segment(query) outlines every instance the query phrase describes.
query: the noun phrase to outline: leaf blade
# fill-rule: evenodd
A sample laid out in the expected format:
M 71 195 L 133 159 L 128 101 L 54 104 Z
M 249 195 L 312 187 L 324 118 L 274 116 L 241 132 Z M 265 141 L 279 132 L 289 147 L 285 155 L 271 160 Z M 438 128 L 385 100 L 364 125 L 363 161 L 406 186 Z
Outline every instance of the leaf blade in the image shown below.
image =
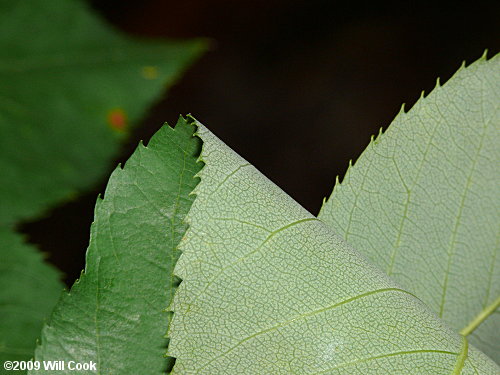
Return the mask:
M 26 361 L 32 358 L 36 342 L 39 336 L 43 323 L 46 321 L 64 288 L 60 280 L 60 275 L 58 271 L 44 262 L 40 253 L 34 248 L 23 242 L 21 236 L 6 228 L 0 227 L 0 253 L 2 260 L 0 267 L 0 322 L 0 362 L 8 361 Z M 2 366 L 1 373 L 7 373 Z
M 342 183 L 336 185 L 331 196 L 323 206 L 318 217 L 406 288 L 418 296 L 458 332 L 471 325 L 500 295 L 498 224 L 500 220 L 500 208 L 497 197 L 500 154 L 497 146 L 500 138 L 498 102 L 500 88 L 496 79 L 499 73 L 500 59 L 498 55 L 487 61 L 485 56 L 468 67 L 463 67 L 443 86 L 438 85 L 426 98 L 422 97 L 408 113 L 401 112 L 384 134 L 373 140 L 354 166 L 349 169 Z M 500 353 L 500 339 L 496 333 L 500 328 L 500 320 L 493 316 L 488 328 L 481 331 L 481 338 L 473 334 L 470 341 L 498 361 Z
M 175 247 L 187 229 L 182 219 L 189 208 L 193 198 L 188 196 L 198 181 L 193 177 L 199 167 L 197 163 L 198 140 L 192 137 L 193 127 L 181 118 L 175 129 L 165 126 L 153 137 L 147 147 L 140 145 L 123 169 L 118 168 L 111 177 L 103 200 L 98 200 L 86 262 L 86 268 L 80 279 L 56 306 L 49 323 L 42 332 L 42 345 L 36 349 L 36 360 L 74 360 L 78 362 L 95 361 L 98 373 L 138 374 L 146 370 L 150 373 L 164 373 L 170 364 L 170 360 L 164 357 L 167 341 L 164 337 L 168 325 L 169 315 L 165 310 L 177 281 L 172 276 L 172 269 L 178 255 Z
M 0 2 L 0 165 L 4 177 L 0 193 L 2 200 L 0 223 L 4 224 L 34 217 L 56 202 L 70 197 L 99 178 L 106 169 L 106 164 L 119 149 L 119 143 L 165 88 L 171 86 L 182 72 L 205 48 L 205 42 L 200 40 L 182 42 L 164 41 L 147 41 L 124 36 L 104 23 L 89 11 L 83 2 L 58 0 L 50 1 L 36 0 L 28 3 L 18 0 Z
M 417 367 L 422 374 L 472 373 L 469 366 L 481 367 L 484 373 L 498 373 L 495 364 L 487 359 L 479 359 L 475 349 L 467 347 L 467 342 L 448 328 L 416 298 L 401 288 L 330 231 L 326 225 L 316 219 L 198 123 L 198 133 L 203 142 L 201 159 L 205 164 L 200 174 L 201 181 L 194 191 L 197 197 L 186 219 L 190 226 L 181 245 L 182 254 L 173 272 L 182 279 L 171 306 L 174 313 L 169 332 L 170 341 L 168 354 L 176 358 L 173 374 L 189 373 L 208 374 L 260 373 L 285 374 L 293 373 L 332 374 L 348 371 L 366 374 L 413 373 Z

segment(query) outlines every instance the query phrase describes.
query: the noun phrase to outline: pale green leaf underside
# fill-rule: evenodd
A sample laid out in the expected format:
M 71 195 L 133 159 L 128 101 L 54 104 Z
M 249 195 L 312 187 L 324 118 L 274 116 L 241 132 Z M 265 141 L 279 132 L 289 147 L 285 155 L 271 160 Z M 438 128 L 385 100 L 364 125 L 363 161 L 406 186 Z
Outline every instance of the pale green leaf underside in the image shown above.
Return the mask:
M 42 327 L 60 296 L 63 286 L 59 280 L 60 275 L 54 268 L 44 263 L 42 256 L 36 249 L 24 242 L 21 236 L 5 228 L 0 227 L 0 287 L 0 364 L 7 360 L 14 361 L 29 360 L 33 355 L 36 343 Z M 0 373 L 4 373 L 3 365 L 0 369 Z
M 444 325 L 427 307 L 370 264 L 323 223 L 315 218 L 199 124 L 199 135 L 203 142 L 201 159 L 206 164 L 200 173 L 201 181 L 195 190 L 196 199 L 187 217 L 189 228 L 181 245 L 182 254 L 175 268 L 175 274 L 182 279 L 171 307 L 174 313 L 169 332 L 169 354 L 177 358 L 173 373 L 178 374 L 370 374 L 497 374 L 499 370 L 493 362 Z
M 173 276 L 173 268 L 178 256 L 176 248 L 186 229 L 183 219 L 190 207 L 194 197 L 189 195 L 198 181 L 193 177 L 202 166 L 196 162 L 199 152 L 199 139 L 193 137 L 193 126 L 188 124 L 181 118 L 175 129 L 165 126 L 152 138 L 147 147 L 140 144 L 123 169 L 117 168 L 111 176 L 103 199 L 98 199 L 95 211 L 95 220 L 92 226 L 90 244 L 87 252 L 85 272 L 73 286 L 69 294 L 65 293 L 55 308 L 50 321 L 43 329 L 41 346 L 37 348 L 35 358 L 39 360 L 60 360 L 81 362 L 94 361 L 97 365 L 97 374 L 163 374 L 171 361 L 164 356 L 167 344 L 165 336 L 170 315 L 166 310 L 172 296 L 177 281 Z M 74 373 L 68 370 L 57 374 Z M 38 375 L 44 371 L 32 372 Z
M 500 362 L 500 313 L 493 314 L 474 331 L 481 318 L 486 318 L 500 303 L 500 147 L 500 114 L 498 107 L 500 100 L 500 54 L 487 61 L 485 56 L 467 68 L 462 67 L 443 87 L 438 86 L 426 97 L 420 99 L 408 113 L 401 112 L 385 133 L 373 140 L 354 166 L 350 168 L 341 184 L 337 184 L 330 198 L 323 206 L 318 217 L 348 242 L 408 290 L 415 294 L 457 331 L 471 332 L 469 340 L 494 359 Z
M 117 151 L 121 140 L 129 127 L 143 115 L 148 107 L 204 49 L 204 43 L 200 41 L 181 42 L 136 40 L 118 33 L 91 13 L 82 0 L 0 0 L 0 169 L 2 173 L 0 223 L 11 223 L 36 216 L 51 205 L 92 184 L 108 167 L 107 163 Z M 114 130 L 110 125 L 110 113 L 124 113 L 126 131 Z

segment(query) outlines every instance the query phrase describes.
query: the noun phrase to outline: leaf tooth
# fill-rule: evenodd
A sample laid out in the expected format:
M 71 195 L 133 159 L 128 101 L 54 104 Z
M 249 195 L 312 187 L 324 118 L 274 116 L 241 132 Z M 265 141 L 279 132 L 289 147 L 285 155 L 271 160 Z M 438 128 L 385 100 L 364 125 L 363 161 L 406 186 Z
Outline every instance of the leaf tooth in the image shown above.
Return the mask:
M 486 48 L 483 53 L 480 59 L 478 60 L 487 60 L 488 49 Z
M 324 197 L 323 197 L 322 201 L 322 205 L 324 205 L 326 203 L 326 199 L 328 198 Z M 336 182 L 338 181 L 338 176 L 337 174 Z M 335 190 L 335 186 L 337 185 L 337 183 L 335 183 L 334 188 Z
M 441 87 L 440 78 L 441 77 L 437 77 L 436 82 L 435 89 L 437 89 Z
M 191 214 L 192 216 L 193 208 L 197 204 L 198 194 L 200 183 L 203 177 L 203 173 L 206 164 L 202 156 L 204 151 L 204 142 L 201 141 L 201 147 L 196 162 L 201 164 L 201 169 L 192 177 L 199 180 L 188 196 L 194 196 L 194 199 L 190 209 L 183 219 L 182 222 L 186 224 L 187 228 L 181 240 L 175 248 L 180 254 L 173 269 L 172 273 L 179 281 L 175 289 L 174 297 L 171 299 L 169 304 L 164 311 L 171 314 L 164 337 L 171 340 L 171 325 L 175 311 L 175 304 L 176 296 L 184 290 L 183 280 L 187 277 L 183 269 L 187 269 L 183 265 L 185 257 L 183 249 L 185 248 L 190 236 L 192 221 Z M 193 137 L 197 137 L 202 140 L 199 131 L 199 123 L 190 113 L 185 117 L 181 116 L 188 124 L 194 126 Z M 172 354 L 170 344 L 168 344 L 164 356 L 173 360 L 166 372 L 170 373 L 175 363 L 176 356 Z
M 336 175 L 335 180 L 335 181 L 333 189 L 332 194 L 339 189 L 341 189 L 341 185 L 339 179 L 339 175 Z M 322 204 L 321 208 L 322 207 L 324 207 L 327 203 L 329 198 L 327 197 L 323 197 Z
M 383 127 L 380 127 L 379 130 L 378 134 L 374 135 L 371 136 L 371 140 L 369 144 L 369 147 L 373 147 L 372 148 L 377 144 L 379 143 L 383 134 Z
M 398 116 L 402 114 L 406 114 L 407 112 L 405 111 L 405 107 L 406 103 L 402 103 L 399 113 L 396 115 Z

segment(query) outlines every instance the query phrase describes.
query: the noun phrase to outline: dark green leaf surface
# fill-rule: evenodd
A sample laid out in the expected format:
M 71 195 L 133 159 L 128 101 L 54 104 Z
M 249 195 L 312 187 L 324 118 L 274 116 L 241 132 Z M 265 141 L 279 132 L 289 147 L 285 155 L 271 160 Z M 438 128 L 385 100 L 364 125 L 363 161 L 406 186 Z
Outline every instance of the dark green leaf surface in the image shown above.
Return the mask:
M 500 363 L 500 236 L 500 110 L 500 54 L 488 60 L 484 57 L 467 67 L 463 67 L 442 87 L 438 86 L 426 97 L 422 97 L 408 113 L 401 112 L 384 134 L 374 139 L 353 167 L 349 169 L 342 183 L 336 185 L 331 196 L 322 208 L 319 218 L 404 287 L 418 296 L 456 331 L 468 336 L 470 341 Z
M 193 126 L 180 119 L 175 129 L 165 126 L 153 137 L 147 147 L 140 145 L 123 169 L 116 169 L 110 179 L 103 199 L 97 201 L 84 274 L 56 306 L 49 323 L 42 331 L 42 345 L 36 349 L 36 360 L 73 360 L 78 362 L 95 361 L 98 374 L 160 374 L 166 371 L 170 361 L 165 356 L 167 341 L 164 337 L 168 326 L 169 314 L 166 310 L 171 298 L 176 281 L 171 272 L 178 256 L 176 247 L 187 227 L 183 220 L 195 196 L 188 196 L 197 183 L 195 175 L 202 165 L 196 162 L 199 151 L 199 139 L 193 137 Z
M 0 188 L 0 224 L 33 217 L 52 204 L 69 197 L 78 189 L 86 187 L 100 177 L 107 167 L 107 163 L 119 147 L 119 141 L 152 103 L 204 49 L 204 43 L 199 41 L 176 42 L 136 40 L 122 35 L 105 24 L 90 12 L 82 1 L 70 0 L 0 0 L 0 169 L 3 173 Z
M 451 330 L 419 300 L 373 266 L 359 253 L 332 232 L 330 228 L 305 210 L 200 124 L 198 132 L 204 144 L 200 159 L 206 164 L 199 174 L 201 181 L 194 191 L 197 197 L 186 219 L 189 228 L 180 246 L 182 253 L 174 271 L 182 280 L 176 292 L 172 306 L 174 313 L 169 332 L 169 353 L 177 359 L 173 370 L 175 374 L 233 375 L 238 374 L 296 374 L 417 375 L 499 374 L 499 368 L 486 356 L 468 344 L 466 339 Z
M 59 279 L 59 273 L 52 267 L 44 263 L 42 256 L 35 248 L 23 242 L 21 236 L 7 229 L 0 227 L 0 283 L 0 373 L 5 373 L 3 366 L 4 360 L 28 360 L 33 357 L 36 341 L 40 335 L 41 329 L 61 294 L 63 286 Z

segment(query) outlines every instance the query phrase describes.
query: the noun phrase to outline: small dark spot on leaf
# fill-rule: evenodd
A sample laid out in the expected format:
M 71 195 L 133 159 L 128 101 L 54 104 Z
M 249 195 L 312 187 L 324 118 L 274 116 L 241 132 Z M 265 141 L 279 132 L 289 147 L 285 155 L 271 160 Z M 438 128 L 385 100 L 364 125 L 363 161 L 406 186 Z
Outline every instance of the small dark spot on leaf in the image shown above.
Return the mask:
M 121 132 L 125 131 L 127 126 L 127 117 L 125 113 L 121 108 L 117 108 L 117 109 L 110 110 L 108 113 L 107 118 L 108 123 L 112 129 Z

